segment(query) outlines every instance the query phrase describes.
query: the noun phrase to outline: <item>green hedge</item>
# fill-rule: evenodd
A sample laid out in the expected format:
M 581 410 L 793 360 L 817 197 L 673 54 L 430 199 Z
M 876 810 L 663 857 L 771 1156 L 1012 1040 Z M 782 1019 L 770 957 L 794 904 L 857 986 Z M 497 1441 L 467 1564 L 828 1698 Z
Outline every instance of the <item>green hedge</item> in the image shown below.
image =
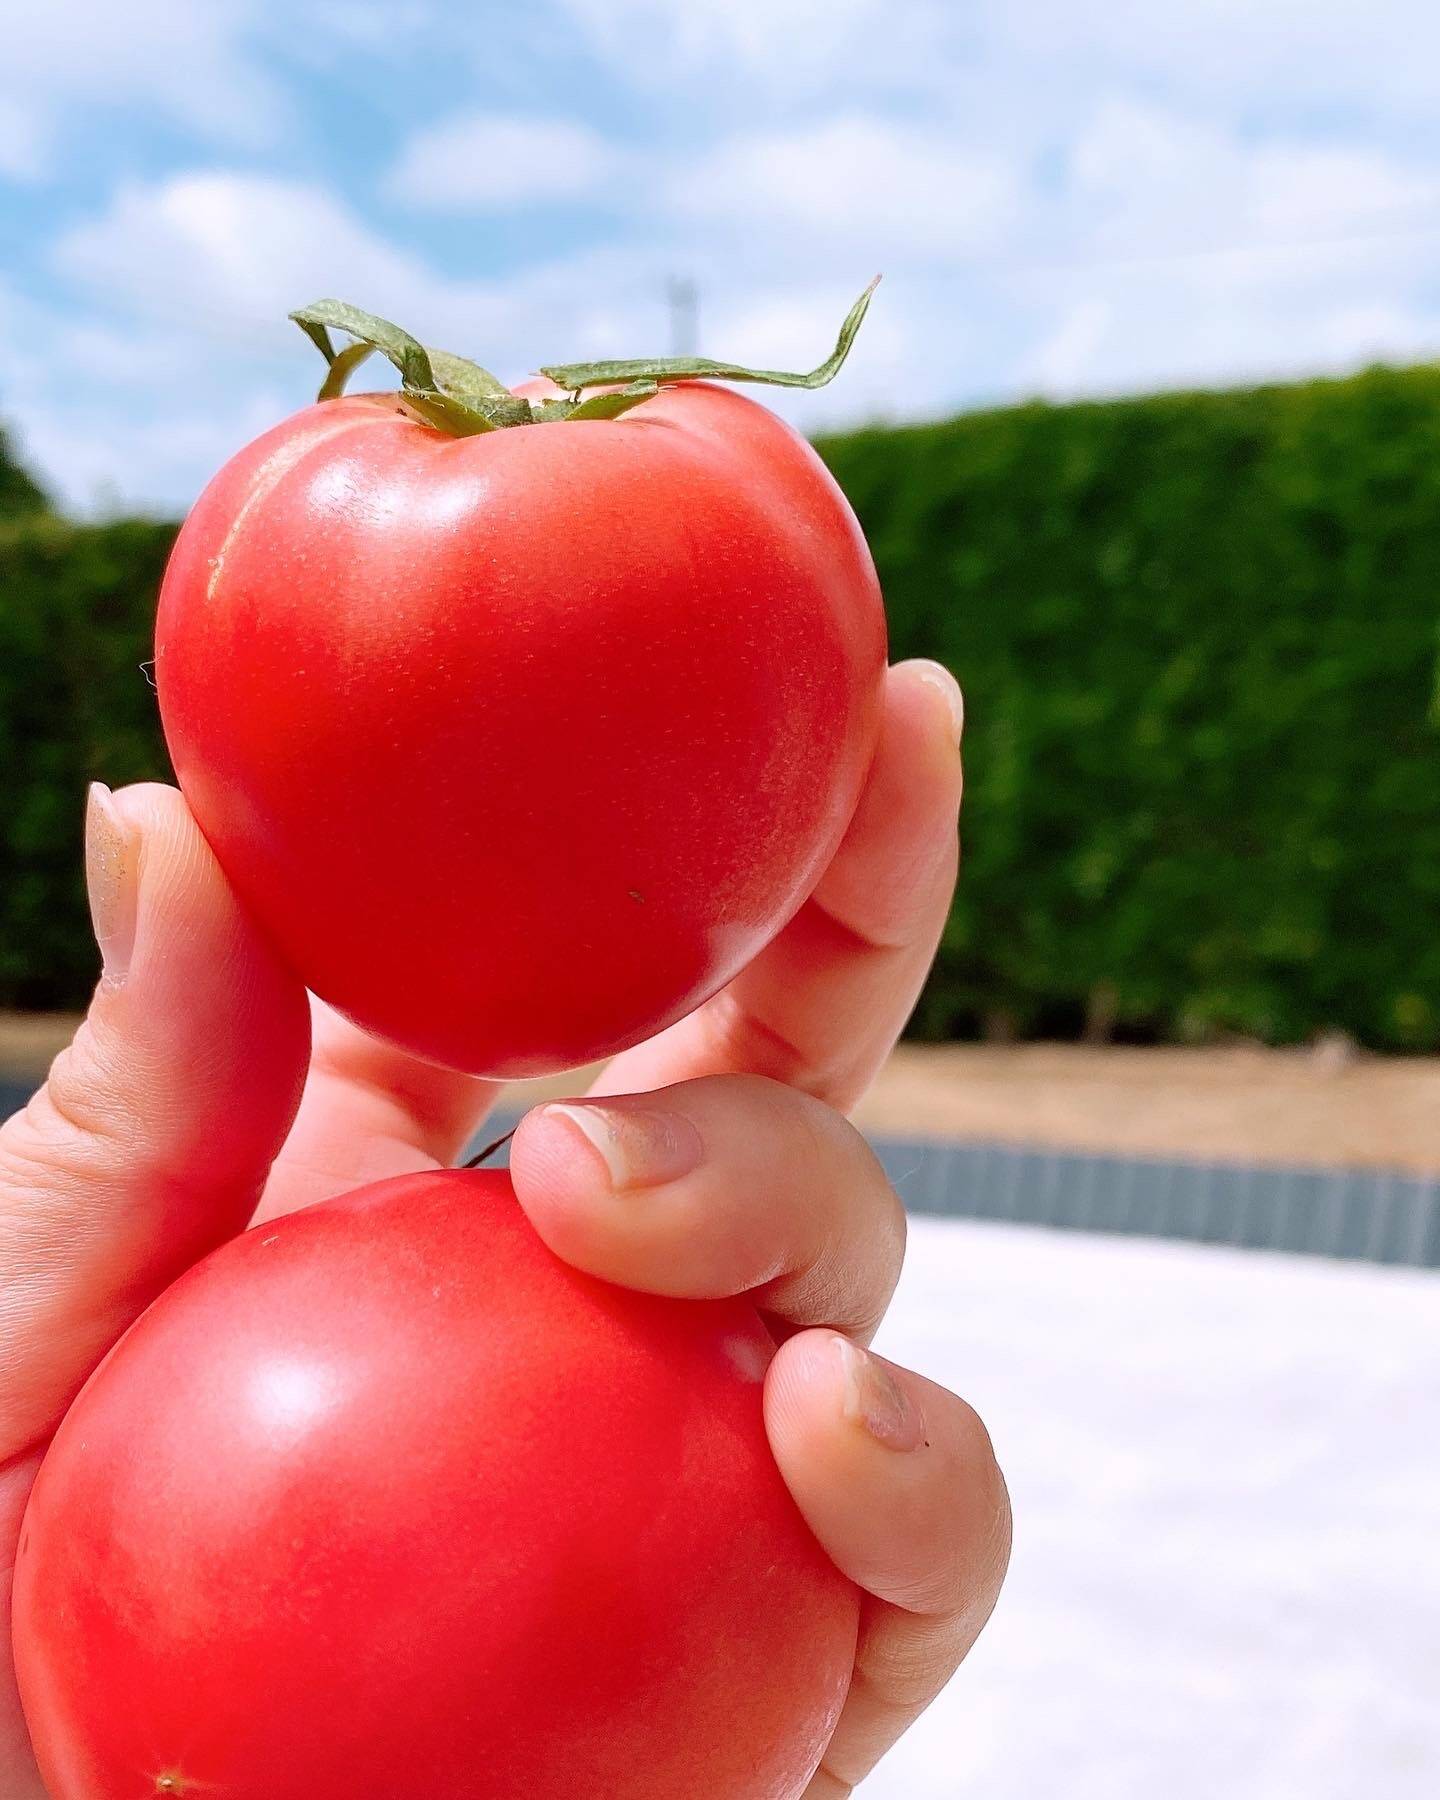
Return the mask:
M 896 655 L 937 655 L 961 675 L 969 701 L 966 872 L 939 966 L 915 1020 L 920 1035 L 1105 1033 L 1176 1039 L 1238 1031 L 1285 1043 L 1336 1027 L 1380 1047 L 1440 1048 L 1440 741 L 1435 672 L 1440 603 L 1440 373 L 1423 369 L 1262 390 L 991 412 L 927 427 L 859 432 L 820 445 L 865 522 L 886 587 Z M 85 528 L 38 517 L 0 525 L 0 767 L 8 778 L 0 848 L 0 1004 L 77 1003 L 94 975 L 77 859 L 83 784 L 93 776 L 117 783 L 165 769 L 144 662 L 149 655 L 150 609 L 174 528 L 131 521 Z
M 38 514 L 49 510 L 47 497 L 25 468 L 15 459 L 5 431 L 0 427 L 0 522 Z
M 914 1025 L 927 1038 L 969 1033 L 987 1024 L 1024 1034 L 1103 1033 L 1189 1039 L 1236 1031 L 1283 1043 L 1338 1028 L 1379 1047 L 1440 1047 L 1440 744 L 1436 707 L 1437 622 L 1440 618 L 1440 371 L 1423 369 L 1243 392 L 1174 395 L 1108 404 L 1020 407 L 914 429 L 865 431 L 820 446 L 865 523 L 886 588 L 896 655 L 937 655 L 962 677 L 969 703 L 965 873 L 941 961 Z
M 95 978 L 98 960 L 89 929 L 80 860 L 84 790 L 92 778 L 112 785 L 168 772 L 152 690 L 142 667 L 150 659 L 155 595 L 176 527 L 135 520 L 85 527 L 42 516 L 0 524 L 0 767 L 4 798 L 0 821 L 0 1005 L 44 1007 L 81 1005 Z

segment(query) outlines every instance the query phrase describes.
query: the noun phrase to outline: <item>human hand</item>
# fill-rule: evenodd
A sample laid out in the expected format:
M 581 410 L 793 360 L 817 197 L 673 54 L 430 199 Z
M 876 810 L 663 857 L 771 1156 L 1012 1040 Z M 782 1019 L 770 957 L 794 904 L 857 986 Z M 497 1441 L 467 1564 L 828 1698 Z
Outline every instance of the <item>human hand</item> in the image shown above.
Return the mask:
M 606 1173 L 628 1135 L 592 1106 L 539 1110 L 523 1125 L 512 1154 L 517 1192 L 543 1236 L 572 1261 L 633 1285 L 687 1293 L 746 1291 L 788 1333 L 766 1387 L 767 1422 L 780 1467 L 822 1543 L 867 1592 L 855 1685 L 812 1797 L 842 1795 L 945 1680 L 990 1611 L 1008 1553 L 1009 1507 L 982 1428 L 961 1401 L 860 1351 L 895 1283 L 903 1231 L 898 1207 L 860 1139 L 820 1101 L 851 1105 L 889 1048 L 923 980 L 953 880 L 959 771 L 946 692 L 938 672 L 914 665 L 892 673 L 885 741 L 856 823 L 814 899 L 755 965 L 691 1019 L 611 1064 L 601 1087 L 667 1090 L 614 1107 L 647 1137 L 699 1150 L 690 1173 L 635 1183 L 644 1201 L 617 1207 Z M 453 1162 L 499 1090 L 414 1062 L 318 1009 L 311 1055 L 303 994 L 241 912 L 176 793 L 150 786 L 93 801 L 86 858 L 106 970 L 86 1023 L 39 1096 L 0 1133 L 0 1628 L 8 1624 L 9 1571 L 23 1507 L 48 1438 L 83 1380 L 132 1317 L 193 1260 L 249 1223 L 390 1174 Z M 0 1651 L 0 1788 L 13 1800 L 42 1797 L 15 1691 L 5 1628 Z
M 766 1424 L 777 1463 L 817 1538 L 864 1596 L 854 1681 L 838 1727 L 805 1800 L 842 1800 L 943 1688 L 990 1617 L 1007 1567 L 1012 1529 L 1008 1496 L 985 1427 L 964 1400 L 866 1350 L 893 1293 L 904 1251 L 904 1211 L 862 1136 L 844 1119 L 892 1048 L 929 968 L 954 889 L 960 693 L 934 664 L 905 664 L 891 671 L 883 742 L 853 826 L 813 899 L 780 938 L 716 1000 L 653 1041 L 614 1059 L 587 1101 L 538 1107 L 522 1121 L 510 1151 L 516 1196 L 549 1247 L 571 1264 L 624 1286 L 686 1298 L 748 1293 L 783 1341 L 766 1381 Z

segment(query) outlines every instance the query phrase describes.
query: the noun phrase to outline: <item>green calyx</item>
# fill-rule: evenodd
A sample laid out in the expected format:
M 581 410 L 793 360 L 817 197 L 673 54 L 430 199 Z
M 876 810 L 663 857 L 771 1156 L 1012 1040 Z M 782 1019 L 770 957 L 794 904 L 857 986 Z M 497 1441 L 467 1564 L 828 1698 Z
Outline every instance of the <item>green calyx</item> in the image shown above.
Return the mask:
M 396 325 L 344 302 L 325 299 L 290 313 L 327 360 L 328 371 L 317 396 L 322 401 L 340 397 L 358 367 L 377 351 L 389 359 L 401 375 L 401 393 L 408 406 L 428 422 L 459 437 L 531 421 L 530 403 L 514 395 L 494 376 L 474 363 L 442 351 L 428 349 Z M 337 353 L 330 335 L 331 329 L 343 330 L 355 341 Z
M 842 368 L 879 280 L 877 275 L 850 310 L 831 356 L 809 373 L 762 370 L 701 357 L 617 360 L 545 366 L 541 371 L 569 396 L 534 401 L 512 394 L 493 374 L 467 359 L 427 347 L 394 324 L 341 301 L 324 299 L 289 314 L 324 355 L 328 370 L 317 397 L 322 401 L 339 397 L 360 365 L 377 352 L 386 357 L 401 375 L 401 396 L 411 412 L 456 437 L 531 423 L 614 419 L 655 395 L 667 383 L 704 378 L 811 389 L 826 385 Z M 330 331 L 343 331 L 354 341 L 337 351 Z M 590 387 L 612 390 L 585 395 Z

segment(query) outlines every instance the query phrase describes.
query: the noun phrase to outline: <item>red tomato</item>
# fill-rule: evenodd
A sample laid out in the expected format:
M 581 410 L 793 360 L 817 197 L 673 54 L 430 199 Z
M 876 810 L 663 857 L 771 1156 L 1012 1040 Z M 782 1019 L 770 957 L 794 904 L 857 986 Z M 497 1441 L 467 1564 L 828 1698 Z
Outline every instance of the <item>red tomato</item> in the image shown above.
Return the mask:
M 179 537 L 161 597 L 155 666 L 166 735 L 181 786 L 228 875 L 306 984 L 358 1022 L 426 1057 L 472 1071 L 511 1077 L 575 1065 L 637 1042 L 686 1014 L 738 972 L 803 904 L 851 818 L 878 732 L 886 631 L 874 569 L 854 515 L 811 447 L 767 409 L 731 390 L 685 382 L 618 419 L 539 424 L 456 438 L 402 415 L 392 394 L 332 399 L 301 412 L 244 449 L 206 488 Z
M 857 1593 L 821 1552 L 782 1484 L 762 1428 L 761 1383 L 774 1343 L 748 1304 L 677 1302 L 628 1293 L 570 1271 L 543 1247 L 516 1206 L 504 1172 L 448 1172 L 395 1178 L 252 1230 L 187 1273 L 130 1330 L 81 1393 L 48 1453 L 26 1514 L 15 1587 L 15 1649 L 25 1711 L 52 1800 L 139 1800 L 158 1794 L 287 1800 L 795 1800 L 816 1768 L 846 1690 L 856 1638 Z

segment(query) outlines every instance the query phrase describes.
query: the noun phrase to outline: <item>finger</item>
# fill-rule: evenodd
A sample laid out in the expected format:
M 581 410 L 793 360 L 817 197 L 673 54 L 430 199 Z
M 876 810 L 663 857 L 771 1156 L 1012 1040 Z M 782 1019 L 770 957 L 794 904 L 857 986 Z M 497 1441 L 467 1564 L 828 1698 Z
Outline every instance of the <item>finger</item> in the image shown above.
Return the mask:
M 493 1104 L 503 1085 L 476 1079 L 421 1060 L 366 1033 L 319 1000 L 312 1000 L 313 1053 L 299 1115 L 272 1172 L 256 1219 L 271 1218 L 383 1177 L 452 1164 Z
M 268 1168 L 295 1114 L 309 1046 L 304 994 L 240 908 L 177 791 L 149 784 L 115 793 L 94 789 L 87 817 L 87 873 L 105 971 L 77 1037 L 55 1062 L 44 1089 L 0 1131 L 0 1459 L 17 1455 L 48 1433 L 97 1360 L 150 1298 L 199 1256 L 247 1224 Z
M 705 1006 L 646 1044 L 615 1058 L 596 1086 L 597 1093 L 642 1091 L 709 1074 L 748 1072 L 771 1076 L 847 1111 L 859 1099 L 893 1046 L 920 992 L 948 912 L 957 866 L 956 818 L 963 784 L 958 750 L 963 704 L 953 677 L 937 663 L 916 661 L 889 671 L 884 723 L 877 755 L 851 827 L 810 901 L 754 963 Z
M 827 1553 L 866 1593 L 854 1682 L 810 1799 L 846 1795 L 944 1687 L 992 1613 L 1008 1563 L 1012 1531 L 1008 1496 L 988 1435 L 974 1411 L 950 1392 L 830 1332 L 808 1331 L 783 1344 L 767 1377 L 764 1406 L 772 1450 L 798 1505 Z
M 829 1324 L 868 1338 L 880 1319 L 898 1277 L 905 1237 L 904 1213 L 872 1150 L 839 1114 L 794 1090 L 756 1076 L 709 1077 L 641 1096 L 546 1105 L 526 1115 L 511 1146 L 511 1176 L 521 1205 L 550 1249 L 574 1266 L 628 1288 L 682 1297 L 713 1297 L 749 1293 L 770 1316 L 790 1324 Z

